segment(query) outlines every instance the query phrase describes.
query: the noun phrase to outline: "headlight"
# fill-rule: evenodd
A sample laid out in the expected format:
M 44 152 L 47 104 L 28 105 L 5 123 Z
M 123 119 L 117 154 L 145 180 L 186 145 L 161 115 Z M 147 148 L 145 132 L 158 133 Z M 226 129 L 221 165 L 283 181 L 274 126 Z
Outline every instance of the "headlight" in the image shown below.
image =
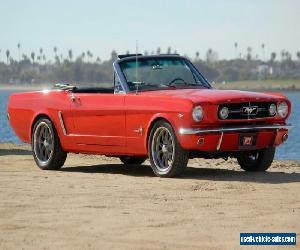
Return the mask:
M 277 112 L 276 107 L 276 105 L 275 104 L 271 104 L 269 107 L 269 112 L 270 116 L 275 116 L 276 114 L 276 110 Z
M 224 120 L 225 119 L 228 117 L 229 113 L 229 111 L 227 107 L 224 107 L 220 109 L 219 113 L 219 117 Z
M 286 102 L 281 102 L 278 106 L 278 113 L 281 118 L 285 118 L 288 114 L 288 106 Z
M 192 114 L 193 120 L 197 122 L 201 121 L 203 118 L 203 110 L 201 106 L 197 106 L 195 107 L 194 108 Z

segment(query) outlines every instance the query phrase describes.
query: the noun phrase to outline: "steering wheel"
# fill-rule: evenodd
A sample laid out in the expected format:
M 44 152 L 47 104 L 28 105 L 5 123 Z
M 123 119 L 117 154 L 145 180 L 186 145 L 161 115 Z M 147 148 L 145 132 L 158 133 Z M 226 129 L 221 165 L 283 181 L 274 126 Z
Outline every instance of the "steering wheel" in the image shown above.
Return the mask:
M 185 85 L 189 85 L 185 82 L 185 80 L 181 78 L 176 78 L 174 79 L 167 84 L 169 86 L 170 86 L 176 81 L 182 81 Z

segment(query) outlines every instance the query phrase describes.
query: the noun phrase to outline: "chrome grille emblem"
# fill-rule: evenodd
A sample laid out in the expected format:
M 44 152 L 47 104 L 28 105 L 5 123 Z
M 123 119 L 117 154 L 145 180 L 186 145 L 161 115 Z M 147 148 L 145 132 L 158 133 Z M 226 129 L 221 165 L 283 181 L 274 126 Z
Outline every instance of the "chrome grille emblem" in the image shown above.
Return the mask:
M 258 111 L 258 107 L 256 106 L 249 106 L 247 107 L 243 107 L 242 109 L 242 113 L 245 115 L 256 115 Z

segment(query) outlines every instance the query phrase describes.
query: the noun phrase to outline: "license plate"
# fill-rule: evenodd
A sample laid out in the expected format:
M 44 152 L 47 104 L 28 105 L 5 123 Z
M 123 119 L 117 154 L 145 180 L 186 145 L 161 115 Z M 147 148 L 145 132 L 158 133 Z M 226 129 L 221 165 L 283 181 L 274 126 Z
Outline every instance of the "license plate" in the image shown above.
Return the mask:
M 239 147 L 242 148 L 251 148 L 256 147 L 256 134 L 240 134 L 239 141 Z

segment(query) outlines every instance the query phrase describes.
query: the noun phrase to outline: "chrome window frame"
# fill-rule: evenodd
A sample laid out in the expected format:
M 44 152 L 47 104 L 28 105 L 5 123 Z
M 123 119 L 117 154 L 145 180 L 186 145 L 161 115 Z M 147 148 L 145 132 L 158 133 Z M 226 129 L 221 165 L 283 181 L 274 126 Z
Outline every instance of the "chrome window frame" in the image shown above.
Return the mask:
M 191 69 L 191 70 L 193 74 L 195 73 L 200 75 L 198 76 L 204 80 L 204 83 L 208 89 L 211 89 L 212 87 L 209 82 L 193 64 L 193 63 L 186 58 L 181 56 L 175 55 L 152 55 L 150 56 L 140 56 L 136 57 L 139 59 L 148 58 L 160 58 L 158 57 L 165 58 L 177 58 L 185 60 L 185 61 Z M 117 59 L 113 64 L 114 74 L 115 72 L 120 81 L 122 88 L 125 93 L 131 92 L 135 92 L 134 91 L 130 90 L 128 86 L 126 78 L 124 74 L 121 69 L 120 64 L 121 62 L 134 59 L 137 58 L 134 56 L 130 56 L 125 58 L 119 59 Z M 115 78 L 114 80 L 114 86 L 115 84 Z

